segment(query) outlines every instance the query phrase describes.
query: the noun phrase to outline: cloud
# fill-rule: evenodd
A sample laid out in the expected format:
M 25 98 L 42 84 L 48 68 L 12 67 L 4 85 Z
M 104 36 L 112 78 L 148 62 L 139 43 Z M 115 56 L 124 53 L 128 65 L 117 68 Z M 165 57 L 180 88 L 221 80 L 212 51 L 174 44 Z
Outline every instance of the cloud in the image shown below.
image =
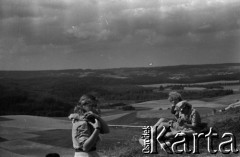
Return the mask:
M 141 54 L 136 56 L 144 57 L 148 51 L 162 53 L 172 53 L 180 49 L 187 52 L 193 51 L 198 53 L 202 49 L 218 49 L 221 53 L 221 49 L 216 48 L 218 43 L 226 46 L 230 49 L 231 44 L 227 42 L 230 41 L 235 44 L 239 42 L 240 18 L 240 2 L 237 0 L 153 0 L 149 1 L 139 0 L 44 0 L 23 0 L 19 1 L 13 0 L 0 0 L 0 52 L 2 60 L 8 54 L 13 56 L 22 55 L 54 54 L 68 54 L 81 55 L 103 53 L 117 53 L 125 55 L 128 53 Z M 238 48 L 235 46 L 233 51 Z
M 182 1 L 186 3 L 178 3 L 175 1 L 164 1 L 161 3 L 158 1 L 150 1 L 143 3 L 139 3 L 143 1 L 132 1 L 124 3 L 121 1 L 118 9 L 116 4 L 112 2 L 114 4 L 108 3 L 104 3 L 103 8 L 114 8 L 115 10 L 108 9 L 107 11 L 103 9 L 103 11 L 98 13 L 103 15 L 108 20 L 108 24 L 99 29 L 108 30 L 108 37 L 115 37 L 116 39 L 125 40 L 125 38 L 129 38 L 129 33 L 131 36 L 138 35 L 138 32 L 142 30 L 149 30 L 154 32 L 158 35 L 169 36 L 175 37 L 176 36 L 186 35 L 190 32 L 203 33 L 214 33 L 222 31 L 230 31 L 234 29 L 239 29 L 239 24 L 237 23 L 240 15 L 238 9 L 240 5 L 239 3 L 221 3 L 217 1 L 215 3 L 208 1 L 198 2 L 192 1 Z M 97 30 L 98 28 L 94 29 L 90 29 L 92 33 L 95 29 L 95 36 L 91 35 L 92 38 L 97 37 L 101 30 Z M 90 30 L 86 30 L 87 33 Z
M 240 4 L 233 1 L 226 3 L 226 1 L 215 1 L 183 0 L 179 1 L 171 0 L 162 0 L 144 1 L 140 0 L 104 1 L 105 0 L 96 1 L 56 0 L 51 1 L 43 0 L 34 1 L 24 0 L 17 2 L 13 0 L 2 0 L 2 9 L 1 16 L 4 24 L 0 26 L 4 31 L 2 31 L 3 34 L 25 36 L 26 43 L 39 44 L 64 44 L 65 41 L 67 44 L 84 41 L 88 40 L 93 41 L 106 40 L 113 41 L 125 40 L 129 35 L 138 37 L 139 30 L 148 30 L 154 32 L 154 36 L 168 36 L 172 37 L 186 35 L 190 32 L 203 33 L 213 33 L 235 29 L 239 29 L 239 10 Z M 148 40 L 149 36 L 142 40 L 144 41 Z

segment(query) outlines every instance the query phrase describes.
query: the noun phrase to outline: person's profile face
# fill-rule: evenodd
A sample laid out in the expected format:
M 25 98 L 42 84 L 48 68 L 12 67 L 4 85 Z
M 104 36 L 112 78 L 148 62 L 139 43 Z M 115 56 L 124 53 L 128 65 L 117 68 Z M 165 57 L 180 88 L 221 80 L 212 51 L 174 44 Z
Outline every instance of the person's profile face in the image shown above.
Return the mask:
M 89 105 L 85 104 L 86 105 L 82 105 L 84 110 L 87 111 L 85 112 L 91 111 L 91 107 Z
M 174 105 L 176 105 L 179 101 L 176 99 L 169 99 L 170 103 Z
M 169 102 L 173 104 L 173 99 L 170 97 L 168 98 Z

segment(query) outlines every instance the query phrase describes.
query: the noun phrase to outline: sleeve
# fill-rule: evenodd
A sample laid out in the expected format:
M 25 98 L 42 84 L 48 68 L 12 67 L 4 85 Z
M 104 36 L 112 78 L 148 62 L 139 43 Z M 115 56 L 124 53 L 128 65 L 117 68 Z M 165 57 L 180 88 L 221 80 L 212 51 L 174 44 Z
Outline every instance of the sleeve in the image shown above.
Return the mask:
M 79 114 L 75 113 L 73 113 L 68 116 L 68 117 L 71 121 L 73 119 L 80 120 L 80 118 Z
M 200 125 L 201 121 L 199 113 L 196 111 L 192 114 L 192 116 L 191 120 L 192 126 L 197 127 Z
M 81 148 L 82 150 L 83 145 L 85 142 L 89 137 L 89 130 L 87 122 L 77 122 L 73 124 L 72 137 L 73 135 L 73 147 L 76 149 Z
M 171 113 L 174 114 L 176 113 L 175 106 L 173 104 L 171 108 Z

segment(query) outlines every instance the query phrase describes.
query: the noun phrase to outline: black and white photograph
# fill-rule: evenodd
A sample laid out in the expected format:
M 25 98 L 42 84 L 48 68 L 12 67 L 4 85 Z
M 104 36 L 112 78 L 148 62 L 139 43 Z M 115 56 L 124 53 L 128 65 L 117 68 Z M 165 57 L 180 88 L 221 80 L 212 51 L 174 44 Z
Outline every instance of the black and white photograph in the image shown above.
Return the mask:
M 0 157 L 172 157 L 176 156 L 181 157 L 236 157 L 240 156 L 240 25 L 240 0 L 0 0 Z

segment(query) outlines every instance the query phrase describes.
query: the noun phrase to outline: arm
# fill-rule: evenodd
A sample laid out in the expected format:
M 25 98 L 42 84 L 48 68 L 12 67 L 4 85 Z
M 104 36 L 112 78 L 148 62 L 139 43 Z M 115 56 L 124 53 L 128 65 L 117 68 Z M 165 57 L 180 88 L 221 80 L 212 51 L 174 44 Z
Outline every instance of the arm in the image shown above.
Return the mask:
M 160 118 L 157 123 L 153 126 L 153 133 L 154 135 L 157 131 L 157 133 L 161 132 L 161 131 L 164 125 L 167 129 L 169 126 L 169 122 L 164 122 L 165 120 L 165 118 Z
M 192 134 L 196 132 L 195 131 L 191 129 L 184 129 L 179 132 L 184 133 L 189 137 L 192 137 Z
M 171 113 L 174 114 L 176 113 L 175 106 L 176 105 L 171 105 Z
M 198 127 L 201 122 L 201 119 L 199 113 L 195 110 L 191 116 L 191 124 L 184 123 L 184 127 L 194 129 Z
M 103 134 L 109 133 L 110 131 L 110 130 L 106 122 L 99 116 L 98 115 L 91 112 L 89 112 L 84 115 L 85 119 L 87 119 L 91 117 L 93 117 L 99 121 L 101 125 L 100 133 Z
M 79 121 L 80 119 L 80 118 L 79 114 L 75 113 L 71 114 L 67 117 L 71 120 L 72 120 L 72 123 L 76 122 L 74 121 Z
M 181 131 L 175 129 L 171 127 L 170 130 L 170 132 L 168 132 L 165 134 L 165 138 L 169 138 L 173 137 L 178 133 Z
M 91 124 L 93 126 L 94 130 L 90 137 L 84 142 L 83 147 L 83 151 L 84 151 L 88 152 L 96 143 L 98 139 L 98 137 L 100 130 L 100 125 L 101 125 L 99 121 L 98 121 L 96 118 L 95 123 L 88 122 L 90 123 L 88 124 Z
M 183 126 L 187 128 L 195 128 L 197 126 L 194 124 L 189 124 L 185 123 Z
M 109 126 L 107 124 L 100 116 L 98 119 L 101 125 L 100 133 L 102 134 L 106 134 L 110 132 Z
M 175 120 L 178 120 L 179 116 L 179 109 L 176 107 L 177 106 L 172 104 L 171 107 L 171 113 L 174 114 L 175 118 L 174 116 Z

